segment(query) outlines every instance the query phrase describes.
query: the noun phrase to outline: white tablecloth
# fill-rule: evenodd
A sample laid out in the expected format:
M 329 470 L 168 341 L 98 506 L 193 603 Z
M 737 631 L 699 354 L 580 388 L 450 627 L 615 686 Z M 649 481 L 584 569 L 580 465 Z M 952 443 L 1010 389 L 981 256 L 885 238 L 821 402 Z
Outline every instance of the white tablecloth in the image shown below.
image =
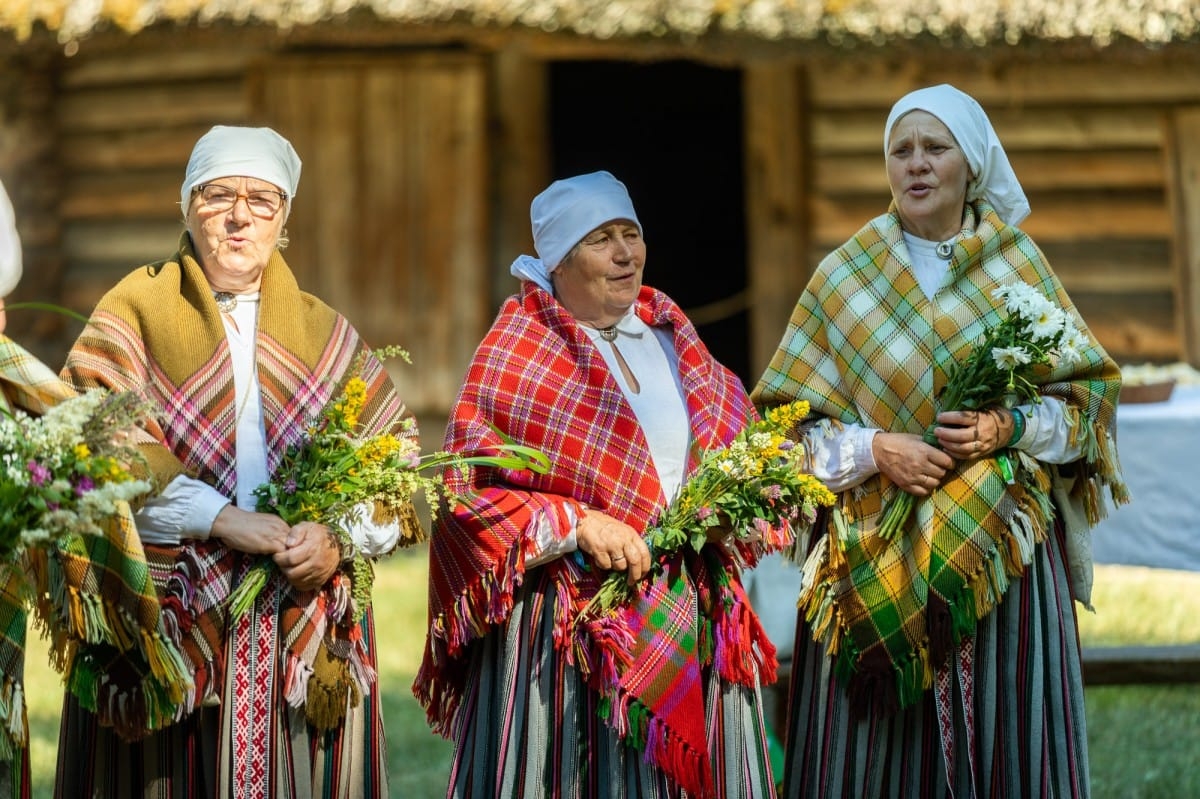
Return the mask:
M 1168 402 L 1121 405 L 1118 410 L 1118 450 L 1125 479 L 1131 493 L 1131 502 L 1114 510 L 1094 531 L 1094 557 L 1097 563 L 1117 564 L 1200 571 L 1200 401 L 1200 386 L 1178 384 Z

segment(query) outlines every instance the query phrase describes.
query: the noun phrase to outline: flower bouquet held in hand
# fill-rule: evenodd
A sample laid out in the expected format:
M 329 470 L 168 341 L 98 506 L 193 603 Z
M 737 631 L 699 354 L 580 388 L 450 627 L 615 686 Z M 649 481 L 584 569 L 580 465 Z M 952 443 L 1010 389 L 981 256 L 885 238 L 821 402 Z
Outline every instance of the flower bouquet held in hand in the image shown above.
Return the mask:
M 139 421 L 146 417 L 147 405 L 133 393 L 95 390 L 60 401 L 39 417 L 32 417 L 19 410 L 0 414 L 0 564 L 12 564 L 27 547 L 49 547 L 75 534 L 103 535 L 103 525 L 122 510 L 122 506 L 151 492 L 151 483 L 137 478 L 132 470 L 143 461 L 130 435 Z
M 751 423 L 725 448 L 704 452 L 699 465 L 673 500 L 643 535 L 652 556 L 651 577 L 662 574 L 664 561 L 686 546 L 699 552 L 714 533 L 727 529 L 730 544 L 759 544 L 769 551 L 783 549 L 791 542 L 794 526 L 813 524 L 818 506 L 832 506 L 835 497 L 821 481 L 802 470 L 805 449 L 787 436 L 809 414 L 809 402 L 799 401 L 771 409 L 762 420 Z M 611 571 L 583 615 L 596 616 L 611 611 L 630 600 L 635 592 L 623 572 Z
M 352 553 L 353 600 L 358 613 L 370 603 L 371 566 L 352 544 L 347 527 L 362 520 L 367 513 L 376 524 L 408 520 L 406 545 L 423 541 L 414 516 L 413 501 L 420 493 L 433 505 L 452 499 L 440 476 L 446 467 L 465 468 L 475 465 L 546 471 L 549 465 L 542 453 L 514 444 L 500 444 L 492 454 L 462 455 L 439 452 L 421 455 L 418 441 L 410 433 L 415 425 L 413 417 L 406 418 L 398 432 L 363 436 L 358 420 L 366 399 L 366 383 L 357 375 L 348 380 L 341 394 L 328 404 L 300 441 L 289 447 L 270 481 L 254 489 L 257 512 L 275 513 L 291 526 L 307 520 L 327 525 L 337 538 L 340 551 Z M 251 607 L 276 567 L 271 556 L 261 557 L 231 594 L 229 601 L 231 618 L 237 620 Z M 377 352 L 380 357 L 398 356 L 408 361 L 407 353 L 394 346 Z
M 1031 379 L 1037 370 L 1058 363 L 1071 364 L 1079 361 L 1082 348 L 1086 343 L 1071 316 L 1030 285 L 1018 282 L 1002 286 L 992 291 L 992 296 L 1003 303 L 1006 316 L 999 324 L 988 330 L 963 361 L 953 364 L 948 373 L 947 382 L 938 396 L 938 407 L 943 410 L 978 410 L 999 406 L 1011 408 L 1018 404 L 1041 402 L 1038 387 Z M 884 539 L 890 540 L 906 528 L 915 503 L 913 495 L 900 491 L 885 508 L 879 532 Z M 936 446 L 935 422 L 928 427 L 923 436 L 925 443 Z M 996 457 L 1007 458 L 1002 452 Z

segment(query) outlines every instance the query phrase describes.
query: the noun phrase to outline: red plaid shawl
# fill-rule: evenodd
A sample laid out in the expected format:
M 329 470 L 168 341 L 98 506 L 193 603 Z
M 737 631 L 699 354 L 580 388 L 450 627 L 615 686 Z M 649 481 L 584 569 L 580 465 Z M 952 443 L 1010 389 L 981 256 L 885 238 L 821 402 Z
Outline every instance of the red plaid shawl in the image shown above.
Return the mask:
M 476 353 L 449 421 L 445 448 L 460 452 L 482 451 L 499 442 L 493 428 L 550 456 L 549 474 L 474 469 L 468 479 L 448 475 L 452 490 L 473 493 L 471 502 L 437 518 L 431 549 L 429 631 L 424 660 L 413 687 L 436 731 L 449 736 L 465 690 L 469 645 L 509 618 L 514 588 L 524 579 L 528 527 L 537 512 L 557 514 L 569 504 L 602 510 L 638 529 L 646 529 L 666 502 L 641 428 L 600 353 L 566 310 L 533 283 L 524 283 L 521 296 L 508 299 Z M 542 582 L 558 596 L 555 646 L 584 673 L 590 685 L 611 700 L 610 725 L 636 743 L 645 743 L 648 757 L 693 795 L 707 795 L 713 771 L 707 753 L 700 668 L 712 662 L 723 678 L 746 684 L 774 680 L 775 653 L 747 601 L 734 564 L 720 548 L 709 546 L 699 555 L 679 556 L 666 571 L 684 579 L 657 581 L 644 591 L 635 609 L 590 625 L 577 623 L 577 613 L 593 597 L 605 572 L 583 571 L 570 556 L 546 564 Z M 644 286 L 635 308 L 643 322 L 672 330 L 694 445 L 706 449 L 726 445 L 755 413 L 739 380 L 711 357 L 682 311 L 662 293 Z
M 150 457 L 156 473 L 171 472 L 170 461 L 228 496 L 235 495 L 235 409 L 233 375 L 225 331 L 206 280 L 185 233 L 174 258 L 135 270 L 102 299 L 68 357 L 63 377 L 76 386 L 144 391 L 161 410 L 161 422 L 150 431 L 164 446 Z M 300 439 L 306 424 L 340 391 L 360 356 L 367 355 L 362 375 L 369 395 L 359 421 L 369 434 L 396 429 L 404 410 L 383 367 L 343 316 L 300 289 L 281 254 L 274 254 L 262 279 L 256 359 L 261 387 L 269 469 L 274 471 L 288 446 Z M 226 597 L 250 557 L 230 550 L 218 542 L 206 539 L 175 548 L 147 547 L 147 556 L 164 611 L 194 670 L 196 686 L 189 712 L 208 694 L 219 693 L 225 680 Z M 309 676 L 322 648 L 342 663 L 351 662 L 359 679 L 372 676 L 373 655 L 364 652 L 358 620 L 331 618 L 326 609 L 342 598 L 329 596 L 330 586 L 317 594 L 295 595 L 278 574 L 273 578 L 285 594 L 279 609 L 280 667 L 292 704 L 304 701 L 304 688 L 315 688 Z M 133 666 L 115 662 L 107 669 L 110 677 Z M 277 594 L 267 589 L 249 618 L 262 614 L 264 597 Z

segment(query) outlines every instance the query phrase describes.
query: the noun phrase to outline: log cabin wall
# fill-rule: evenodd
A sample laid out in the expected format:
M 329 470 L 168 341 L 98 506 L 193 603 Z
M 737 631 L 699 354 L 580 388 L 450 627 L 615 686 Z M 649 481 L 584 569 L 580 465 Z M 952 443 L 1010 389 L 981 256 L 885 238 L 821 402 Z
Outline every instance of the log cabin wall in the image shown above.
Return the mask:
M 1200 71 L 1155 58 L 1131 62 L 1114 59 L 1007 61 L 945 56 L 899 62 L 885 60 L 813 64 L 809 73 L 813 177 L 811 266 L 871 217 L 885 211 L 889 199 L 882 150 L 883 126 L 892 103 L 912 88 L 949 81 L 978 99 L 989 115 L 1030 200 L 1032 214 L 1020 225 L 1040 246 L 1096 336 L 1119 362 L 1193 360 L 1199 353 L 1191 327 L 1198 307 L 1193 287 L 1190 299 L 1180 291 L 1195 268 L 1182 260 L 1184 252 L 1196 252 L 1182 233 L 1196 229 L 1196 116 L 1179 118 L 1180 110 L 1200 102 Z M 1190 171 L 1174 166 L 1191 155 Z M 1190 201 L 1189 210 L 1171 207 Z
M 20 151 L 39 154 L 29 162 L 15 156 L 11 139 L 0 141 L 0 172 L 8 182 L 18 164 L 38 192 L 18 191 L 27 262 L 46 266 L 40 281 L 62 287 L 54 299 L 84 312 L 124 273 L 173 251 L 182 229 L 177 190 L 193 142 L 213 124 L 280 124 L 277 89 L 287 80 L 299 104 L 307 95 L 294 81 L 304 71 L 343 72 L 343 84 L 396 92 L 408 80 L 442 116 L 436 131 L 414 126 L 408 133 L 428 143 L 404 157 L 425 159 L 421 180 L 395 187 L 411 206 L 439 189 L 437 174 L 453 175 L 463 202 L 434 212 L 438 243 L 423 241 L 428 226 L 416 216 L 407 217 L 405 269 L 380 283 L 389 293 L 434 259 L 446 273 L 414 299 L 429 323 L 422 328 L 390 327 L 389 309 L 361 278 L 335 304 L 356 323 L 378 331 L 378 344 L 404 344 L 429 378 L 403 392 L 418 411 L 438 412 L 448 406 L 470 350 L 487 325 L 497 298 L 511 291 L 505 267 L 515 251 L 528 251 L 528 201 L 546 180 L 546 129 L 540 125 L 547 63 L 568 58 L 656 59 L 689 58 L 740 68 L 743 73 L 747 235 L 752 361 L 759 370 L 773 349 L 808 273 L 824 255 L 888 205 L 881 128 L 892 101 L 916 86 L 949 81 L 976 96 L 988 111 L 1030 197 L 1033 213 L 1023 225 L 1042 247 L 1093 330 L 1119 362 L 1200 360 L 1200 135 L 1200 74 L 1195 57 L 1138 52 L 1123 59 L 1104 54 L 1026 56 L 1019 51 L 923 51 L 906 55 L 767 52 L 752 42 L 716 51 L 682 45 L 585 41 L 556 36 L 374 27 L 280 32 L 254 28 L 171 29 L 87 40 L 72 58 L 53 47 L 21 57 L 28 76 L 3 82 L 3 132 L 20 131 Z M 361 121 L 342 127 L 330 116 L 318 138 L 307 141 L 299 202 L 322 196 L 318 150 L 363 141 Z M 299 272 L 318 268 L 305 262 L 304 233 L 297 227 L 288 257 Z M 51 363 L 60 362 L 73 330 L 37 350 Z M 366 61 L 394 65 L 362 81 L 344 75 Z M 455 305 L 454 291 L 470 287 L 475 301 Z M 397 382 L 412 381 L 412 371 L 400 366 Z M 437 340 L 425 357 L 421 335 Z M 375 162 L 358 158 L 359 171 Z M 392 139 L 377 135 L 384 151 Z

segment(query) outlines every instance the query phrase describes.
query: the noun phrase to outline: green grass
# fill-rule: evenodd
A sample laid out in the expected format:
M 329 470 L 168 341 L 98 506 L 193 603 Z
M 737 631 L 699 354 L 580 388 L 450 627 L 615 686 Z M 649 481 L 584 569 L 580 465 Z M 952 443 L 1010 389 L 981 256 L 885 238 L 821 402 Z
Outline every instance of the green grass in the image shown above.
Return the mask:
M 1187 686 L 1092 687 L 1086 691 L 1093 794 L 1097 799 L 1172 799 L 1200 796 L 1200 772 L 1191 765 L 1200 762 L 1200 690 Z M 411 685 L 422 654 L 426 617 L 426 559 L 424 549 L 391 558 L 379 567 L 376 596 L 379 672 L 389 744 L 388 763 L 393 798 L 425 799 L 444 795 L 451 745 L 428 730 L 423 711 L 412 696 Z M 1200 574 L 1121 567 L 1097 567 L 1094 614 L 1080 611 L 1081 634 L 1085 645 L 1200 643 Z M 27 697 L 30 726 L 34 799 L 52 796 L 62 683 L 47 664 L 44 643 L 35 637 L 31 642 L 27 666 Z

